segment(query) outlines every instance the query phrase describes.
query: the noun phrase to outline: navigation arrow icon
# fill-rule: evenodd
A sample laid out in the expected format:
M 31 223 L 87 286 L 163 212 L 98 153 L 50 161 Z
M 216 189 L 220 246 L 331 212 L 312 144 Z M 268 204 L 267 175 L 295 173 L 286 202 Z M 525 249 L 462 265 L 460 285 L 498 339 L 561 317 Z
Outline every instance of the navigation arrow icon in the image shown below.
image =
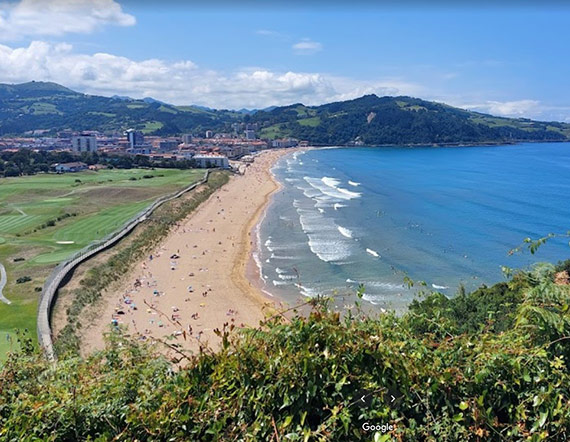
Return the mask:
M 391 396 L 391 403 L 393 403 L 394 402 L 396 398 L 392 395 Z
M 361 397 L 361 401 L 364 403 L 365 403 L 365 399 L 366 395 L 364 395 Z

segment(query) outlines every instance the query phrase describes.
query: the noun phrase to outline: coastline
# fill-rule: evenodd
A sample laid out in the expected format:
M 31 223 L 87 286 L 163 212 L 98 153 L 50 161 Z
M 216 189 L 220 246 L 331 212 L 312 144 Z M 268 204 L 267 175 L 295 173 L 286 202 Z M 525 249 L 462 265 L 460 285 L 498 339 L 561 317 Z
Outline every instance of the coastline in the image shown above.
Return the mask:
M 169 233 L 150 255 L 136 264 L 120 283 L 110 289 L 104 299 L 103 311 L 82 333 L 82 353 L 87 354 L 104 347 L 103 335 L 110 330 L 110 323 L 126 327 L 128 333 L 137 335 L 142 340 L 162 340 L 174 338 L 172 342 L 187 350 L 198 351 L 202 344 L 215 349 L 221 340 L 215 333 L 226 325 L 234 325 L 238 327 L 257 326 L 274 307 L 276 300 L 264 291 L 259 283 L 259 275 L 253 275 L 249 270 L 254 249 L 255 231 L 270 203 L 273 194 L 281 188 L 270 171 L 276 161 L 294 149 L 282 149 L 273 151 L 264 151 L 247 167 L 244 175 L 236 175 Z
M 264 195 L 264 199 L 262 204 L 258 206 L 257 210 L 244 228 L 242 235 L 243 238 L 247 238 L 250 240 L 242 243 L 243 247 L 239 254 L 239 258 L 235 261 L 232 269 L 231 276 L 243 292 L 253 297 L 253 299 L 263 303 L 266 308 L 268 303 L 281 302 L 263 287 L 264 283 L 262 278 L 260 265 L 255 261 L 254 254 L 258 253 L 260 245 L 259 243 L 258 230 L 272 202 L 274 194 L 281 190 L 282 185 L 275 177 L 271 170 L 274 166 L 283 156 L 291 154 L 299 150 L 298 148 L 289 148 L 287 149 L 280 149 L 279 154 L 267 167 L 266 172 L 269 179 L 273 185 L 273 189 Z
M 268 176 L 276 188 L 266 196 L 266 202 L 260 208 L 260 213 L 256 216 L 256 220 L 252 225 L 249 230 L 252 243 L 249 250 L 245 256 L 247 256 L 247 261 L 240 275 L 244 275 L 249 284 L 255 287 L 258 293 L 261 293 L 264 298 L 279 303 L 280 307 L 283 307 L 284 301 L 267 290 L 266 284 L 262 276 L 262 264 L 258 258 L 261 246 L 259 230 L 272 203 L 274 195 L 283 188 L 283 184 L 279 182 L 271 170 L 279 160 L 280 160 L 286 155 L 290 155 L 296 152 L 307 150 L 312 147 L 302 148 L 290 148 L 271 165 L 268 170 Z

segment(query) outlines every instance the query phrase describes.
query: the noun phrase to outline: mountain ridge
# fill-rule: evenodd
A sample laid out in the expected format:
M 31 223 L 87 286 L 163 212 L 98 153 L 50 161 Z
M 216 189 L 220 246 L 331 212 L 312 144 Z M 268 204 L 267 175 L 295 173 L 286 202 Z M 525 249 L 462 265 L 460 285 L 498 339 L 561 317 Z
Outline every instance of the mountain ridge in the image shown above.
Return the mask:
M 407 96 L 379 96 L 370 94 L 350 100 L 333 102 L 315 106 L 307 106 L 301 103 L 261 109 L 219 110 L 197 105 L 177 106 L 151 98 L 135 99 L 120 96 L 106 97 L 79 93 L 57 83 L 34 81 L 20 84 L 0 84 L 0 135 L 21 135 L 34 130 L 48 130 L 52 134 L 67 128 L 75 131 L 94 130 L 110 133 L 132 128 L 139 129 L 148 134 L 173 135 L 184 133 L 201 133 L 207 130 L 232 132 L 234 123 L 257 123 L 258 136 L 268 139 L 292 137 L 315 144 L 411 145 L 422 144 L 506 143 L 521 141 L 570 141 L 570 124 L 558 122 L 544 122 L 521 118 L 500 117 L 453 107 L 449 105 Z

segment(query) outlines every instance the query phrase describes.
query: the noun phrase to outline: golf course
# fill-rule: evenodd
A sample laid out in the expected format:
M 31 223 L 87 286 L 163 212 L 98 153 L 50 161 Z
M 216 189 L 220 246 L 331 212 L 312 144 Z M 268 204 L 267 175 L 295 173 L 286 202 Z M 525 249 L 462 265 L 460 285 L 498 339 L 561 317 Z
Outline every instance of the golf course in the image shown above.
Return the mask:
M 0 361 L 16 341 L 15 330 L 28 330 L 31 338 L 35 341 L 35 332 L 37 301 L 45 279 L 57 264 L 90 243 L 105 237 L 116 230 L 159 197 L 173 192 L 202 179 L 205 171 L 168 169 L 110 169 L 63 174 L 46 174 L 9 178 L 0 178 L 0 262 L 6 269 L 7 281 L 2 293 L 12 304 L 0 303 Z

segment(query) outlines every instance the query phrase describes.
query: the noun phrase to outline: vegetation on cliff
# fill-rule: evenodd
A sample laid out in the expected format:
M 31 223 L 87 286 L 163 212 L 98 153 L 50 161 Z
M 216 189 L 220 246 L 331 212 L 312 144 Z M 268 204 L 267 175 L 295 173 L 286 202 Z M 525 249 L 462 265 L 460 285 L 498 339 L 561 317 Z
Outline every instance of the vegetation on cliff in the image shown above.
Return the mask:
M 285 320 L 281 315 L 269 319 L 257 330 L 220 330 L 224 345 L 217 353 L 205 349 L 199 354 L 188 358 L 186 367 L 180 370 L 146 346 L 117 331 L 110 333 L 107 349 L 88 358 L 63 357 L 53 367 L 26 344 L 4 364 L 0 378 L 0 439 L 13 441 L 32 440 L 340 440 L 452 440 L 567 440 L 570 433 L 570 286 L 556 284 L 556 273 L 568 268 L 568 263 L 559 266 L 543 265 L 515 274 L 509 281 L 449 300 L 436 293 L 414 303 L 407 314 L 368 316 L 357 307 L 342 315 L 329 309 L 327 299 L 312 299 L 312 312 Z M 386 429 L 366 430 L 371 425 Z

